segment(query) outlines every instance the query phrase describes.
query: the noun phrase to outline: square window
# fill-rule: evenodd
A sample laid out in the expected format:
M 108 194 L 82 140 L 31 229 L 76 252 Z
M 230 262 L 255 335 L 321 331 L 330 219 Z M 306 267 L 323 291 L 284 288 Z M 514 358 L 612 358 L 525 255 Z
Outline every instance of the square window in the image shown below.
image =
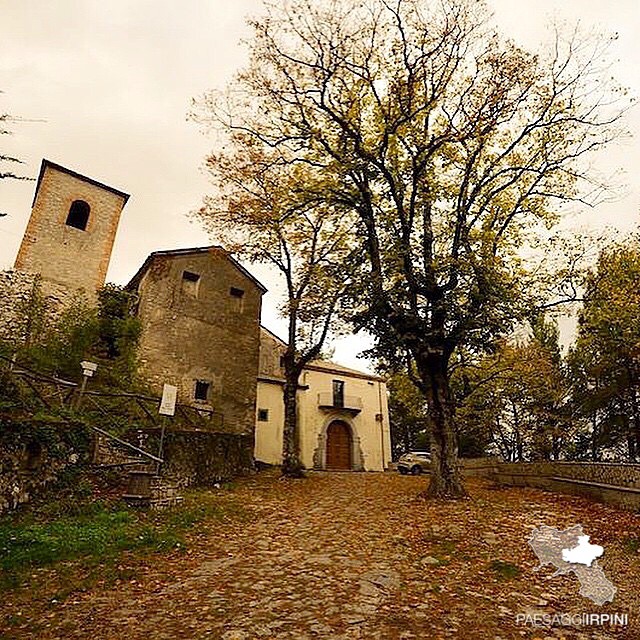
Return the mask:
M 235 311 L 239 313 L 243 313 L 244 297 L 244 290 L 235 287 L 231 287 L 229 291 L 230 295 L 233 299 L 235 303 Z
M 189 271 L 183 271 L 182 276 L 182 283 L 181 288 L 183 293 L 197 298 L 198 293 L 198 289 L 200 280 L 200 275 Z
M 200 275 L 192 272 L 187 271 L 183 271 L 183 279 L 190 282 L 198 282 L 200 278 Z
M 195 382 L 194 399 L 200 401 L 207 401 L 209 397 L 210 383 L 206 381 L 198 380 Z
M 268 417 L 268 409 L 258 409 L 258 421 L 265 422 L 267 422 L 269 418 Z

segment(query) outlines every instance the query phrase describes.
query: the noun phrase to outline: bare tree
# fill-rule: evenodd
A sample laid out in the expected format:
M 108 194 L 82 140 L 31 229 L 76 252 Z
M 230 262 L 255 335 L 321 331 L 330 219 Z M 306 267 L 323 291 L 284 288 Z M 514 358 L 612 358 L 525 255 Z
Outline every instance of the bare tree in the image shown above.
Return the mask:
M 0 135 L 11 135 L 12 131 L 7 128 L 8 123 L 22 121 L 21 119 L 6 113 L 0 113 Z M 33 178 L 17 174 L 10 170 L 4 170 L 0 168 L 0 179 L 32 180 Z M 0 164 L 8 164 L 13 165 L 20 164 L 24 164 L 22 160 L 13 156 L 0 153 Z M 4 93 L 1 90 L 0 93 Z

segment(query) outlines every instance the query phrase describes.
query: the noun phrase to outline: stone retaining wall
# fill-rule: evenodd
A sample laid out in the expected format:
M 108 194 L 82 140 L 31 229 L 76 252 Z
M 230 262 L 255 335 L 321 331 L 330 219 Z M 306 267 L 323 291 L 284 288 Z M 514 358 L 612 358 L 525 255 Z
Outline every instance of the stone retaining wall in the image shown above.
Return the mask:
M 25 330 L 23 318 L 33 295 L 37 280 L 37 275 L 12 270 L 0 271 L 0 340 L 23 340 Z
M 582 496 L 629 510 L 640 511 L 640 464 L 575 462 L 550 462 L 506 463 L 496 458 L 480 458 L 461 460 L 461 465 L 465 476 L 479 476 L 489 478 L 500 484 L 529 487 Z
M 496 473 L 501 476 L 518 477 L 516 476 L 559 477 L 631 488 L 640 489 L 640 464 L 611 463 L 571 462 L 543 462 L 521 463 L 507 463 L 501 462 L 496 465 Z
M 44 421 L 31 420 L 27 423 L 14 422 L 0 417 L 0 513 L 12 509 L 38 495 L 50 484 L 56 481 L 64 470 L 74 465 L 81 464 L 86 458 L 86 445 L 80 428 L 74 435 L 72 425 L 53 425 Z
M 0 466 L 0 513 L 16 508 L 20 504 L 28 502 L 33 495 L 37 495 L 46 486 L 57 479 L 61 471 L 77 461 L 77 457 L 71 450 L 67 459 L 51 459 L 46 450 L 34 449 L 28 449 L 21 444 L 14 447 L 2 447 Z
M 0 272 L 0 340 L 12 342 L 20 342 L 24 340 L 28 327 L 29 321 L 34 321 L 36 315 L 43 314 L 52 320 L 72 301 L 72 296 L 65 287 L 48 282 L 43 282 L 39 275 L 11 269 Z
M 487 477 L 492 475 L 496 471 L 497 465 L 500 461 L 499 459 L 490 457 L 482 457 L 484 458 L 461 459 L 460 464 L 465 477 L 474 477 L 478 476 L 483 477 Z
M 172 430 L 165 433 L 162 456 L 165 461 L 161 469 L 161 475 L 170 479 L 180 487 L 195 486 L 209 486 L 255 470 L 253 455 L 253 437 L 249 435 L 198 431 L 180 431 Z M 146 451 L 157 453 L 160 433 L 158 429 L 148 429 L 135 432 L 129 440 Z

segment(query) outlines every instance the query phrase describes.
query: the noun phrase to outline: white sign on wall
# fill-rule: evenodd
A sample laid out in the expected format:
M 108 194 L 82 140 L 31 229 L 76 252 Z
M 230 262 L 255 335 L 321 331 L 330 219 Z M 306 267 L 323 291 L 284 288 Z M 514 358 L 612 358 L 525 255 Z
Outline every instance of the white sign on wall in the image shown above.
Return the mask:
M 163 386 L 163 392 L 159 410 L 159 415 L 173 416 L 175 413 L 175 409 L 177 397 L 177 387 L 166 383 Z

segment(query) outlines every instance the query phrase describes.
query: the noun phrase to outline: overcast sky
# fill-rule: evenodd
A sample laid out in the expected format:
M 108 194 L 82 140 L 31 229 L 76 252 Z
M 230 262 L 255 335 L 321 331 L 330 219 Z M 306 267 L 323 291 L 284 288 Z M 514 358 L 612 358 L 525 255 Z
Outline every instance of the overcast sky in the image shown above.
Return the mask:
M 128 281 L 150 251 L 209 244 L 206 234 L 187 217 L 209 188 L 200 166 L 210 146 L 196 124 L 185 121 L 191 99 L 211 88 L 222 88 L 246 59 L 239 40 L 247 34 L 245 15 L 260 13 L 260 0 L 0 0 L 0 91 L 0 111 L 37 121 L 12 124 L 14 135 L 0 137 L 1 153 L 21 157 L 26 163 L 22 171 L 35 177 L 43 157 L 132 194 L 123 212 L 107 279 L 122 284 Z M 520 44 L 534 48 L 546 36 L 551 16 L 617 35 L 615 77 L 640 97 L 640 2 L 636 0 L 489 0 L 502 30 Z M 640 108 L 633 110 L 626 123 L 636 138 L 619 144 L 599 160 L 602 171 L 624 170 L 626 188 L 618 201 L 584 213 L 581 223 L 595 228 L 607 224 L 626 232 L 640 223 L 640 147 Z M 0 269 L 11 268 L 29 216 L 34 183 L 0 180 L 0 211 L 10 215 L 0 219 Z M 265 298 L 263 323 L 283 336 L 285 331 L 275 309 L 279 283 L 260 267 L 249 268 L 272 290 Z M 334 359 L 347 365 L 363 367 L 355 358 L 363 343 L 359 340 L 340 340 Z

